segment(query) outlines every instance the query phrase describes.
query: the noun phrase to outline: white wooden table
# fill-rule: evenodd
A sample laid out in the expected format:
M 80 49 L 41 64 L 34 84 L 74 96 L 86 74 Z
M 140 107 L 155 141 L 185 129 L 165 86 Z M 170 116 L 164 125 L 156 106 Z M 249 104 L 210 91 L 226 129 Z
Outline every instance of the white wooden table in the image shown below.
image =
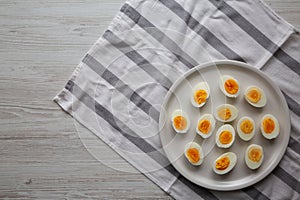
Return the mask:
M 128 164 L 100 140 L 95 140 L 95 136 L 78 124 L 68 115 L 63 112 L 52 100 L 58 91 L 62 88 L 80 60 L 105 29 L 113 17 L 122 5 L 124 0 L 47 0 L 0 0 L 0 147 L 0 198 L 27 199 L 31 198 L 44 199 L 86 199 L 90 198 L 101 199 L 124 199 L 141 198 L 172 199 L 145 177 Z M 267 0 L 266 2 L 280 15 L 300 30 L 300 0 Z M 102 152 L 97 156 L 92 152 Z

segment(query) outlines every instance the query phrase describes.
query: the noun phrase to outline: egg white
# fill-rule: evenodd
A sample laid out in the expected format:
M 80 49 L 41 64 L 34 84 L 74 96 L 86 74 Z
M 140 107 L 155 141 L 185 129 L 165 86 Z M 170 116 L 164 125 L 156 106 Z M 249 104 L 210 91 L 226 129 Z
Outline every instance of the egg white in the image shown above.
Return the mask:
M 264 154 L 263 149 L 260 145 L 254 144 L 252 144 L 248 146 L 245 152 L 245 162 L 248 167 L 253 170 L 258 168 L 260 167 L 262 163 L 264 158 Z M 253 147 L 258 148 L 261 150 L 262 154 L 262 156 L 260 160 L 258 161 L 260 162 L 255 162 L 249 159 L 248 154 L 249 150 Z
M 251 117 L 245 116 L 241 118 L 240 118 L 237 124 L 237 125 L 236 129 L 239 136 L 242 140 L 247 141 L 251 140 L 254 136 L 255 135 L 255 131 L 256 129 L 254 120 Z M 247 119 L 251 121 L 253 126 L 253 130 L 252 132 L 247 134 L 243 132 L 240 128 L 240 124 L 245 120 Z
M 193 93 L 191 97 L 191 101 L 192 105 L 199 108 L 204 106 L 210 95 L 210 90 L 209 86 L 207 82 L 201 82 L 196 85 L 195 86 L 192 91 L 193 91 Z M 194 97 L 194 93 L 198 90 L 205 90 L 207 93 L 207 97 L 206 101 L 200 104 L 199 105 L 196 101 L 195 103 Z
M 260 127 L 262 135 L 267 139 L 274 139 L 279 135 L 280 129 L 279 123 L 277 119 L 272 115 L 271 114 L 267 114 L 262 117 Z M 272 133 L 266 133 L 263 128 L 263 122 L 265 118 L 270 118 L 274 121 L 275 125 L 275 127 Z
M 218 121 L 225 122 L 230 122 L 236 119 L 238 115 L 238 109 L 234 106 L 230 104 L 223 104 L 219 105 L 218 107 L 216 107 L 215 111 L 214 115 L 215 113 L 215 117 Z M 222 109 L 225 109 L 223 108 L 227 108 L 231 111 L 231 115 L 232 114 L 230 118 L 226 120 L 222 119 L 218 116 L 218 111 Z
M 188 161 L 193 165 L 198 166 L 202 164 L 204 159 L 204 157 L 203 150 L 201 146 L 195 142 L 190 142 L 186 144 L 185 147 L 185 156 Z M 196 148 L 199 152 L 200 156 L 200 160 L 199 161 L 195 163 L 191 162 L 187 154 L 188 149 L 190 149 L 191 148 Z
M 265 106 L 267 102 L 267 98 L 263 89 L 262 89 L 257 86 L 250 86 L 245 90 L 245 94 L 244 95 L 247 102 L 251 105 L 255 107 L 260 108 Z M 256 103 L 254 103 L 248 100 L 247 95 L 247 94 L 251 89 L 255 88 L 259 90 L 261 94 L 261 99 Z
M 215 139 L 216 145 L 221 148 L 229 148 L 234 143 L 235 139 L 235 131 L 232 125 L 228 124 L 224 124 L 226 125 L 221 126 L 217 131 Z M 232 141 L 228 144 L 223 144 L 219 141 L 219 137 L 220 135 L 223 131 L 230 131 L 232 134 Z
M 206 138 L 210 137 L 212 134 L 215 128 L 215 124 L 216 122 L 213 116 L 214 115 L 209 114 L 205 114 L 199 118 L 196 128 L 196 132 L 203 138 L 205 139 Z M 210 121 L 210 125 L 211 125 L 210 131 L 206 134 L 202 132 L 198 129 L 198 125 L 201 120 L 206 120 Z
M 189 130 L 190 126 L 190 120 L 188 116 L 183 110 L 178 109 L 176 110 L 172 113 L 171 119 L 171 123 L 174 130 L 178 133 L 185 133 Z M 177 116 L 182 116 L 186 118 L 187 123 L 187 127 L 183 130 L 178 130 L 174 125 L 174 118 Z
M 220 77 L 219 86 L 221 90 L 227 97 L 234 98 L 238 97 L 238 94 L 239 96 L 241 90 L 240 88 L 240 84 L 238 80 L 233 77 L 229 75 L 224 75 Z M 227 92 L 224 86 L 225 82 L 229 79 L 232 79 L 236 81 L 239 87 L 239 88 L 236 94 L 231 94 Z
M 235 153 L 231 152 L 226 152 L 228 153 L 225 153 L 220 156 L 214 161 L 213 166 L 213 171 L 217 174 L 222 175 L 227 173 L 232 170 L 235 165 L 236 165 L 237 161 L 237 157 Z M 215 167 L 216 165 L 217 160 L 221 159 L 222 158 L 224 157 L 228 157 L 230 161 L 230 162 L 229 166 L 225 169 L 223 170 L 219 170 Z

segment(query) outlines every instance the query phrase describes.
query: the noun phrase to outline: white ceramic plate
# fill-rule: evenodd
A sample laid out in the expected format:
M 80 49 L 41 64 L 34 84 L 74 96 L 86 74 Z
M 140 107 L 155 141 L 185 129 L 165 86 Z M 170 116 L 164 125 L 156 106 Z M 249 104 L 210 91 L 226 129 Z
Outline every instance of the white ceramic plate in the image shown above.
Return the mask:
M 210 189 L 226 191 L 240 189 L 251 185 L 259 181 L 268 175 L 277 165 L 283 156 L 288 144 L 290 133 L 290 123 L 289 110 L 286 102 L 279 88 L 262 72 L 244 63 L 233 61 L 217 61 L 198 66 L 190 70 L 186 73 L 173 84 L 166 96 L 163 103 L 160 115 L 159 123 L 160 137 L 166 155 L 175 168 L 185 177 L 191 181 L 199 185 Z M 256 135 L 248 142 L 242 141 L 237 134 L 236 139 L 233 145 L 228 150 L 218 148 L 215 144 L 215 132 L 223 123 L 217 123 L 216 128 L 212 136 L 207 139 L 202 139 L 195 131 L 198 119 L 203 113 L 213 113 L 215 109 L 219 104 L 229 103 L 235 105 L 239 110 L 239 114 L 236 120 L 231 123 L 236 130 L 237 120 L 246 115 L 254 119 L 256 127 Z M 233 170 L 227 174 L 223 175 L 218 175 L 214 173 L 212 168 L 214 160 L 220 155 L 228 151 L 231 151 L 237 154 L 237 163 Z M 263 115 L 268 113 L 272 114 L 278 119 L 280 126 L 280 134 L 275 140 L 268 140 L 263 137 L 259 129 L 260 121 Z M 259 169 L 255 170 L 251 170 L 245 165 L 244 156 L 247 146 L 254 143 L 261 145 L 264 149 L 264 161 Z M 231 75 L 239 81 L 241 89 L 241 94 L 235 99 L 226 98 L 219 88 L 218 84 L 220 75 L 226 74 Z M 190 101 L 192 94 L 192 89 L 194 85 L 201 81 L 205 81 L 209 83 L 211 95 L 205 106 L 199 109 L 192 106 Z M 265 91 L 267 98 L 267 105 L 262 108 L 255 108 L 246 102 L 243 95 L 245 90 L 249 85 L 257 85 Z M 184 145 L 190 141 L 194 141 L 202 145 L 205 157 L 202 165 L 197 167 L 191 165 L 184 156 Z M 171 125 L 171 114 L 176 109 L 182 109 L 188 114 L 191 121 L 191 126 L 187 134 L 176 134 Z

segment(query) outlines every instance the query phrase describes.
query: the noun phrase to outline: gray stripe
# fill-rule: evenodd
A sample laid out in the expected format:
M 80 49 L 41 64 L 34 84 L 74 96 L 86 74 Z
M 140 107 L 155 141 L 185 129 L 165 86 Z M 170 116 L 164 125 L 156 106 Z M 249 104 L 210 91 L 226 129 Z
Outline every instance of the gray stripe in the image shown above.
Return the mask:
M 204 26 L 199 23 L 196 19 L 192 17 L 190 13 L 185 10 L 180 4 L 172 0 L 159 0 L 160 2 L 172 11 L 187 24 L 188 27 L 193 30 L 200 36 L 208 43 L 223 55 L 227 58 L 232 60 L 236 60 L 240 61 L 245 62 L 244 59 L 227 46 L 220 40 L 210 31 Z
M 288 147 L 290 148 L 299 155 L 300 155 L 300 143 L 297 141 L 292 137 L 290 137 Z M 293 128 L 292 126 L 292 131 L 296 131 L 295 132 L 297 131 L 293 129 Z
M 200 196 L 204 199 L 210 199 L 208 200 L 219 199 L 212 193 L 207 191 L 210 191 L 205 188 L 199 186 L 193 183 L 185 178 L 181 175 L 180 174 L 177 180 L 180 181 L 186 185 Z
M 295 101 L 288 95 L 284 92 L 282 91 L 283 94 L 287 102 L 289 109 L 294 112 L 294 113 L 300 117 L 300 105 Z
M 293 58 L 285 52 L 280 48 L 278 48 L 278 50 L 272 55 L 279 60 L 287 66 L 292 70 L 299 75 L 300 75 L 300 63 Z
M 70 79 L 65 88 L 71 92 L 79 99 L 79 101 L 83 103 L 92 110 L 96 109 L 95 110 L 96 114 L 97 114 L 103 119 L 111 125 L 116 131 L 116 133 L 120 133 L 145 153 L 146 153 L 155 161 L 162 166 L 166 163 L 166 157 L 154 148 L 151 144 L 147 143 L 144 139 L 139 137 L 135 132 L 128 127 L 116 117 L 108 110 L 102 106 L 96 101 L 86 93 L 77 85 L 72 81 Z M 208 196 L 212 198 L 209 199 L 217 199 L 211 192 L 199 186 L 195 185 L 192 189 L 201 196 L 206 197 Z M 180 175 L 173 166 L 170 164 L 164 168 L 176 177 L 180 176 Z M 184 184 L 191 184 L 186 178 L 182 177 L 181 176 L 180 180 Z
M 198 65 L 197 61 L 196 61 L 182 50 L 176 43 L 160 30 L 157 28 L 150 22 L 133 8 L 129 5 L 128 4 L 124 4 L 120 11 L 127 15 L 130 19 L 142 28 L 149 34 L 165 47 L 171 52 L 175 55 L 175 57 L 189 68 L 193 68 L 194 66 Z
M 224 1 L 222 0 L 208 0 L 227 16 L 250 36 L 259 44 L 267 50 L 273 54 L 273 56 L 279 60 L 299 75 L 300 75 L 300 65 L 297 61 L 282 50 L 279 46 L 274 43 L 265 35 L 260 31 L 252 24 L 238 12 Z
M 104 33 L 103 37 L 119 50 L 123 53 L 130 59 L 134 62 L 142 69 L 147 73 L 159 83 L 167 90 L 171 87 L 172 83 L 169 79 L 169 78 L 165 76 L 157 69 L 147 60 L 131 47 L 126 43 L 109 30 L 108 30 Z
M 241 190 L 247 194 L 247 195 L 256 200 L 269 200 L 269 198 L 255 188 L 253 187 L 248 187 Z
M 291 175 L 281 168 L 282 167 L 277 166 L 273 172 L 273 174 L 274 174 L 278 177 L 288 185 L 299 194 L 300 194 L 300 184 L 298 180 L 296 179 Z
M 129 99 L 138 107 L 142 110 L 147 114 L 151 116 L 154 120 L 158 122 L 159 118 L 159 111 L 156 109 L 147 101 L 134 91 L 126 84 L 100 63 L 94 58 L 91 55 L 87 54 L 82 61 L 84 63 L 88 66 L 100 76 L 113 86 L 120 92 L 122 93 Z

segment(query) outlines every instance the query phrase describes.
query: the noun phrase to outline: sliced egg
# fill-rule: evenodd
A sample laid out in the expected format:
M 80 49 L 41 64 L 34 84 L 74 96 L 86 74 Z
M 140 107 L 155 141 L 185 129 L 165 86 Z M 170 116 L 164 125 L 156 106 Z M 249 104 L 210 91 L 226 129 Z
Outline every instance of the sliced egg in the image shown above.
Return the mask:
M 218 106 L 215 111 L 215 115 L 216 119 L 222 122 L 230 122 L 236 119 L 238 115 L 238 109 L 234 106 L 230 104 L 223 104 L 219 106 Z
M 190 125 L 190 121 L 188 116 L 183 110 L 177 109 L 172 114 L 172 126 L 174 130 L 178 133 L 186 133 L 189 129 Z
M 263 149 L 260 145 L 254 144 L 252 144 L 248 146 L 245 153 L 245 161 L 247 166 L 251 169 L 256 169 L 260 167 L 263 161 L 264 157 Z
M 199 119 L 197 124 L 196 131 L 202 138 L 207 138 L 211 136 L 215 128 L 215 124 L 216 122 L 213 116 L 214 115 L 208 114 L 203 114 Z
M 253 106 L 258 108 L 263 107 L 265 106 L 267 102 L 267 98 L 263 90 L 260 88 L 256 86 L 250 86 L 246 89 L 245 94 L 245 98 L 248 103 Z
M 236 165 L 237 161 L 237 157 L 235 153 L 231 152 L 227 152 L 218 157 L 215 161 L 213 167 L 214 172 L 217 174 L 222 175 L 227 173 L 232 170 L 235 165 Z
M 222 126 L 218 129 L 215 140 L 218 147 L 223 148 L 228 148 L 232 145 L 235 140 L 235 131 L 231 124 L 226 124 Z
M 268 139 L 272 139 L 276 138 L 279 134 L 280 128 L 278 120 L 272 115 L 271 114 L 268 114 L 264 115 L 261 121 L 261 125 L 260 128 L 263 136 Z
M 219 82 L 219 86 L 222 92 L 227 96 L 233 98 L 235 98 L 239 95 L 240 91 L 240 85 L 238 81 L 233 77 L 229 75 L 222 75 Z
M 248 141 L 254 137 L 255 133 L 255 123 L 253 119 L 249 117 L 245 116 L 239 119 L 241 120 L 238 121 L 236 129 L 239 136 L 242 140 L 247 141 Z
M 201 146 L 195 142 L 190 142 L 185 145 L 185 156 L 189 162 L 193 165 L 197 166 L 202 164 L 204 156 L 203 151 Z
M 193 106 L 198 107 L 203 107 L 210 95 L 210 91 L 209 86 L 207 82 L 199 82 L 193 89 L 193 96 L 191 98 L 191 102 Z

